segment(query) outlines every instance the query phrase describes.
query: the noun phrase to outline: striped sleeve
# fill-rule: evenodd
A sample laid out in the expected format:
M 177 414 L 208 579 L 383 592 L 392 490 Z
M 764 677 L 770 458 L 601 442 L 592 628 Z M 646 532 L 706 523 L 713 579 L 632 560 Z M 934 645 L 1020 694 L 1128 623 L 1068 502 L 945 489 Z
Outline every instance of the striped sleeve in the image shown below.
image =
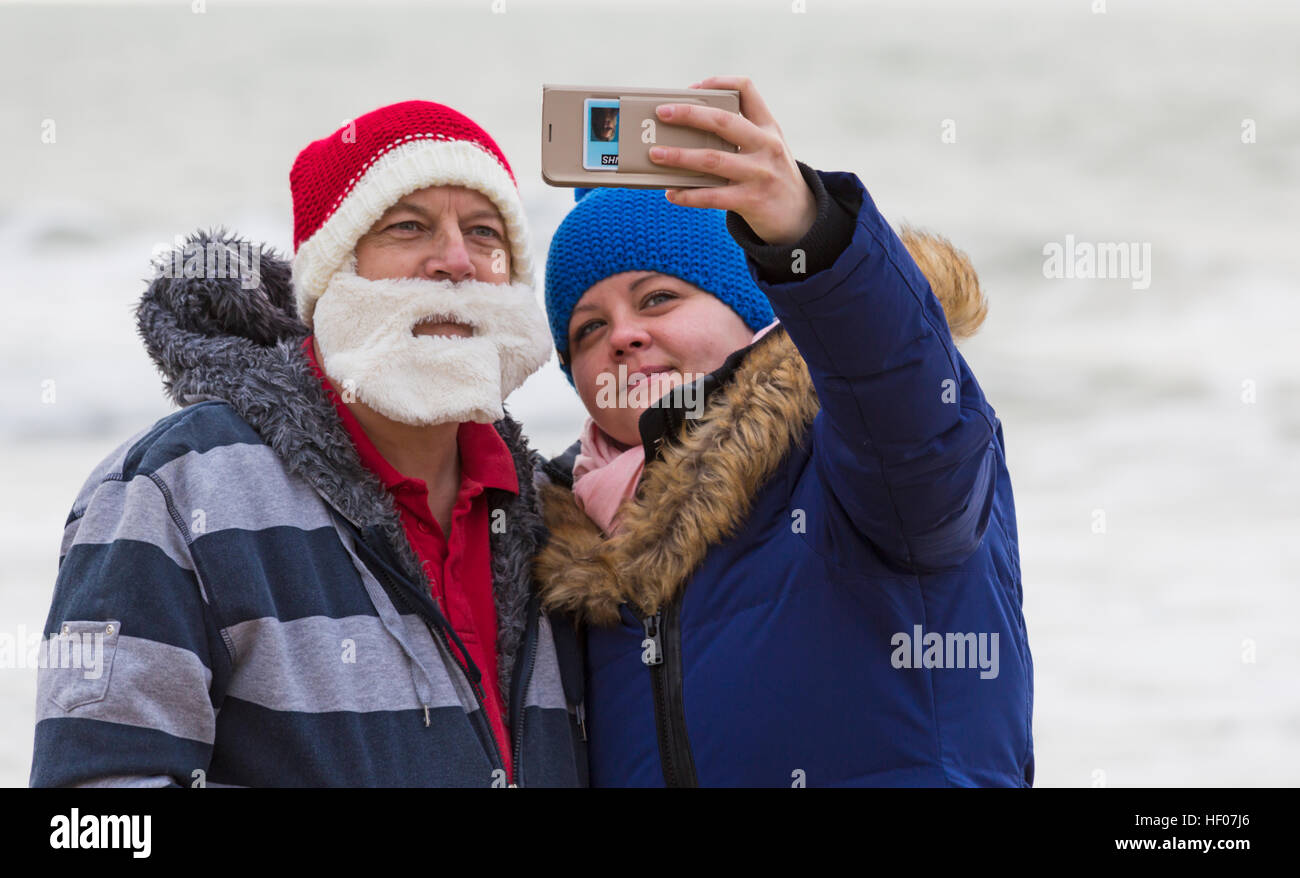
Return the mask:
M 214 660 L 230 664 L 191 552 L 187 518 L 177 509 L 152 457 L 175 455 L 175 450 L 146 439 L 99 466 L 74 504 L 65 528 L 53 598 L 37 673 L 36 729 L 30 784 L 34 786 L 169 785 L 191 786 L 202 781 L 211 760 L 216 718 L 213 678 Z

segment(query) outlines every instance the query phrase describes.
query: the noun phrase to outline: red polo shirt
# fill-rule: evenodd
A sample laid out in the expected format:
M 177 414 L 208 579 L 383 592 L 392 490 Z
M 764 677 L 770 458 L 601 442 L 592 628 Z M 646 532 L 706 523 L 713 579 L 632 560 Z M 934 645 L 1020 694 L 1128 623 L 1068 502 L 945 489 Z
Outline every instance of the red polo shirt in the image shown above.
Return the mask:
M 311 335 L 302 346 L 358 451 L 362 463 L 373 472 L 394 498 L 409 541 L 419 556 L 430 581 L 433 598 L 466 647 L 474 663 L 482 673 L 485 707 L 509 776 L 513 782 L 512 756 L 498 680 L 496 640 L 498 629 L 493 592 L 489 538 L 489 519 L 484 487 L 492 487 L 518 494 L 518 481 L 511 452 L 492 424 L 460 423 L 457 435 L 462 480 L 452 512 L 449 540 L 430 511 L 427 484 L 422 479 L 405 477 L 381 455 L 348 407 L 335 392 L 314 355 Z

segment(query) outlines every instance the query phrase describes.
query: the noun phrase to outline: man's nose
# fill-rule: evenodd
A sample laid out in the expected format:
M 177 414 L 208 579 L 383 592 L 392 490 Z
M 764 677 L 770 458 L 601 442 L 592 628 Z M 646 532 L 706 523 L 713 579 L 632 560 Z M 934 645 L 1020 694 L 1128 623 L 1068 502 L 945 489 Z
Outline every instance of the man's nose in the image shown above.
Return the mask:
M 433 242 L 433 249 L 425 259 L 422 266 L 425 276 L 434 280 L 447 280 L 457 283 L 475 278 L 476 271 L 464 240 L 458 229 L 442 231 Z

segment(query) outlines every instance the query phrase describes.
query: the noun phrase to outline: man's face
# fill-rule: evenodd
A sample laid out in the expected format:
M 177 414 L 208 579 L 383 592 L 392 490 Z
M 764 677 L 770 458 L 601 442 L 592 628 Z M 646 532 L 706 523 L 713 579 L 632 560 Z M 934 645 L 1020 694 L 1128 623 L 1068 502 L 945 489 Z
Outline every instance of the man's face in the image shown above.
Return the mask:
M 617 123 L 617 113 L 607 111 L 599 114 L 596 121 L 596 139 L 603 141 L 613 141 Z
M 576 305 L 569 324 L 569 352 L 574 383 L 589 414 L 606 434 L 629 446 L 639 443 L 638 419 L 647 406 L 672 387 L 718 369 L 731 353 L 747 345 L 755 334 L 730 307 L 711 294 L 677 277 L 650 271 L 634 271 L 611 276 L 590 287 Z M 646 386 L 654 393 L 631 391 L 657 369 L 664 374 Z M 628 404 L 619 407 L 600 404 L 611 396 L 601 390 L 618 386 L 615 401 Z
M 388 209 L 356 245 L 357 275 L 366 279 L 420 278 L 458 282 L 473 280 L 496 284 L 508 283 L 511 275 L 510 250 L 505 223 L 493 203 L 483 193 L 463 187 L 435 186 L 409 193 Z M 471 337 L 471 329 L 463 324 L 425 321 L 417 325 L 412 334 Z
M 513 279 L 506 228 L 501 216 L 486 195 L 462 187 L 430 187 L 410 194 L 389 208 L 355 246 L 354 256 L 337 269 L 315 306 L 312 323 L 326 373 L 342 387 L 352 382 L 357 400 L 389 420 L 416 426 L 465 422 L 492 423 L 504 417 L 503 400 L 548 360 L 552 349 L 549 330 L 528 277 Z

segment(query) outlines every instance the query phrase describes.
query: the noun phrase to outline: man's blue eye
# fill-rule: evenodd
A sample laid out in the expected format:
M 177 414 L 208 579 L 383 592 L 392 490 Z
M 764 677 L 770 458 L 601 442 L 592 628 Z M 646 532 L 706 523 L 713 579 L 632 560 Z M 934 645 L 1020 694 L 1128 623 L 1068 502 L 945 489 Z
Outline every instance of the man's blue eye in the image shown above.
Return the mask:
M 475 226 L 473 231 L 479 231 L 486 232 L 488 236 L 499 237 L 499 233 L 494 228 L 485 226 Z
M 392 229 L 399 228 L 403 226 L 413 226 L 412 231 L 418 231 L 420 227 L 418 221 L 411 221 L 402 221 L 395 223 L 388 228 Z

